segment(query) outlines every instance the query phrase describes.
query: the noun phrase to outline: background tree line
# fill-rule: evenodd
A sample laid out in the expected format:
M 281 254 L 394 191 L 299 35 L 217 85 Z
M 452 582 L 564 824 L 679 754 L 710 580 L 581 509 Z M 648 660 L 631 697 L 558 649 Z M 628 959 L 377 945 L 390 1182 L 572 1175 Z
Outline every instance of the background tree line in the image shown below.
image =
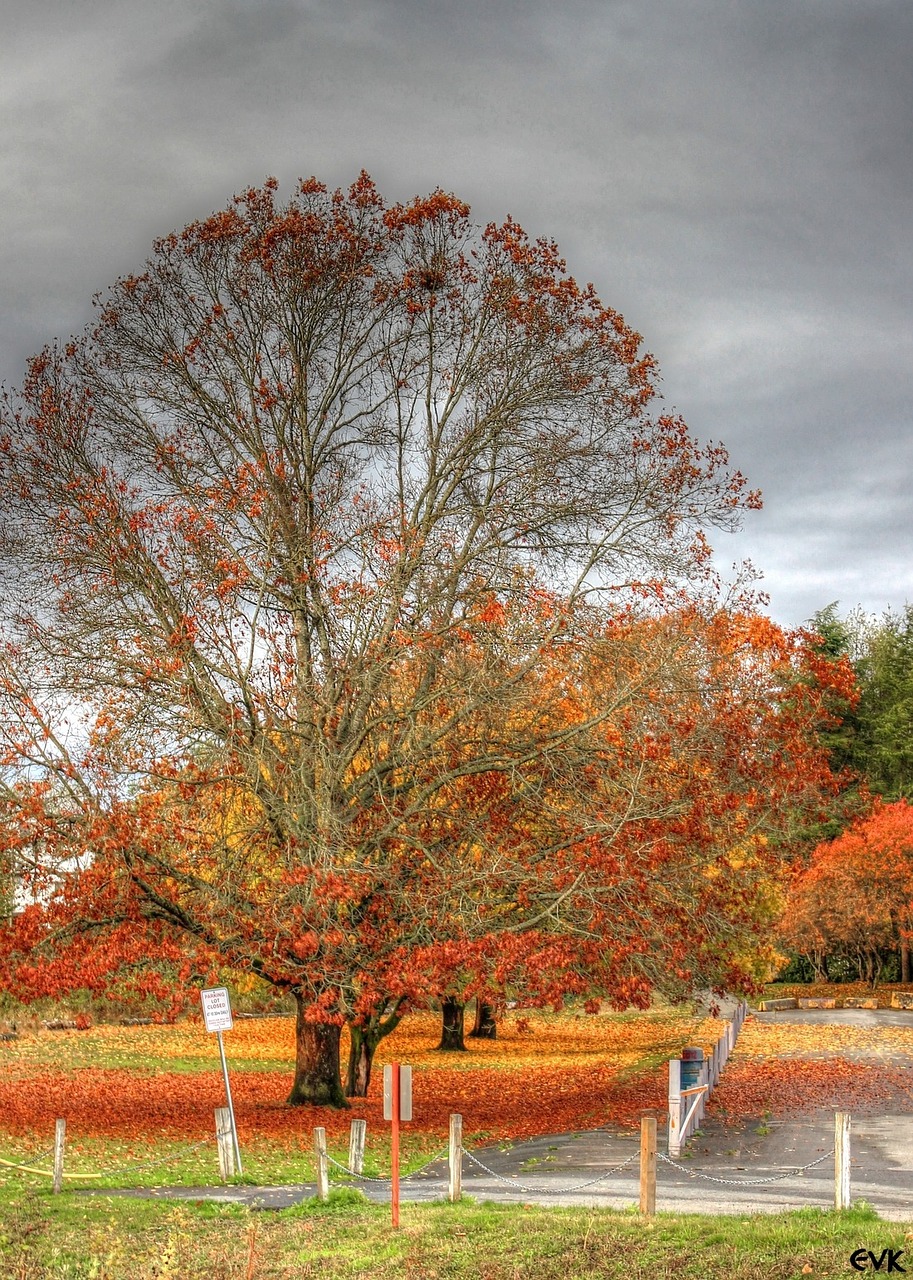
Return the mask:
M 834 603 L 818 613 L 813 621 L 822 653 L 831 660 L 851 662 L 855 685 L 853 695 L 831 706 L 840 723 L 821 732 L 835 772 L 843 778 L 840 796 L 828 821 L 808 828 L 783 922 L 782 938 L 798 959 L 788 972 L 800 978 L 877 980 L 881 976 L 908 982 L 911 977 L 909 949 L 913 898 L 913 762 L 913 607 L 875 617 L 856 611 L 841 619 Z

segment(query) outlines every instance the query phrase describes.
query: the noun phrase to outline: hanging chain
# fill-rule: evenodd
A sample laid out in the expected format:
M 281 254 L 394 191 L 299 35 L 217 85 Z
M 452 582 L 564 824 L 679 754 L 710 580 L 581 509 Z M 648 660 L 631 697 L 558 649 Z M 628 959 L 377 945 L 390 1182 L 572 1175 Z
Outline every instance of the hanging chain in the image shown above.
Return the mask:
M 27 1162 L 21 1164 L 10 1162 L 3 1162 L 3 1167 L 15 1170 L 22 1170 L 29 1171 L 29 1166 L 35 1162 L 51 1156 L 54 1151 L 54 1144 L 44 1150 L 26 1158 Z
M 572 1186 L 558 1188 L 544 1187 L 531 1187 L 518 1182 L 514 1178 L 505 1176 L 493 1170 L 484 1164 L 471 1152 L 463 1147 L 462 1154 L 489 1175 L 506 1184 L 519 1190 L 534 1194 L 563 1194 L 581 1190 L 595 1185 L 622 1170 L 639 1157 L 639 1151 L 635 1152 L 620 1164 L 613 1166 L 595 1178 Z
M 720 1185 L 737 1186 L 751 1186 L 771 1184 L 802 1173 L 820 1164 L 834 1154 L 834 1147 L 828 1152 L 803 1166 L 793 1168 L 774 1176 L 756 1179 L 726 1179 L 714 1176 L 678 1163 L 662 1153 L 658 1153 L 658 1158 L 675 1169 L 692 1178 L 700 1178 Z
M 205 1138 L 195 1144 L 182 1148 L 177 1151 L 165 1156 L 146 1161 L 123 1166 L 117 1166 L 101 1172 L 103 1176 L 113 1175 L 117 1173 L 135 1171 L 154 1167 L 178 1160 L 208 1144 L 213 1140 L 209 1138 Z M 84 1172 L 66 1170 L 65 1179 L 77 1179 L 82 1176 L 89 1176 Z
M 387 1183 L 392 1181 L 390 1176 L 382 1176 L 376 1177 L 353 1172 L 348 1167 L 327 1154 L 327 1161 L 350 1177 L 368 1182 Z M 400 1177 L 400 1181 L 406 1181 L 417 1176 L 449 1154 L 449 1145 L 419 1168 Z

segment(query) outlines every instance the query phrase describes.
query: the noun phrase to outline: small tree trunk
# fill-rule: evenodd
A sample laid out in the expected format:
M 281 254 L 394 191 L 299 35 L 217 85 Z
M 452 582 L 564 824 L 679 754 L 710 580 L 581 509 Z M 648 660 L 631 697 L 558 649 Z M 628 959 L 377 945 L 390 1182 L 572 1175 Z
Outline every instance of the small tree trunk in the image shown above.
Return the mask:
M 477 1038 L 496 1039 L 497 1029 L 493 1006 L 477 999 L 475 1021 L 473 1028 L 469 1033 L 470 1038 Z
M 910 972 L 910 948 L 908 943 L 902 942 L 900 946 L 901 974 L 901 982 L 908 983 L 911 981 Z
M 350 1024 L 350 1047 L 346 1079 L 345 1092 L 347 1097 L 367 1097 L 374 1055 L 378 1041 L 366 1028 Z
M 464 1005 L 451 997 L 446 997 L 441 1000 L 442 1018 L 442 1033 L 440 1042 L 436 1049 L 443 1051 L 466 1051 L 464 1040 Z
M 383 1005 L 386 1016 L 375 1011 L 365 1023 L 348 1023 L 350 1038 L 348 1042 L 348 1067 L 346 1071 L 346 1098 L 368 1098 L 368 1086 L 371 1082 L 371 1067 L 374 1063 L 374 1054 L 381 1040 L 399 1026 L 403 1018 L 400 1009 L 402 1002 L 401 998 L 389 1006 Z
M 343 1094 L 340 1077 L 340 1025 L 310 1022 L 304 1018 L 307 1001 L 303 993 L 295 990 L 296 1007 L 296 1058 L 294 1084 L 287 1102 L 291 1105 L 310 1105 L 347 1108 L 348 1104 Z
M 383 1005 L 384 1013 L 373 1013 L 365 1023 L 349 1023 L 350 1045 L 345 1091 L 346 1097 L 367 1097 L 374 1055 L 379 1042 L 397 1028 L 402 1017 L 400 1010 L 403 1000 L 398 998 L 389 1006 Z

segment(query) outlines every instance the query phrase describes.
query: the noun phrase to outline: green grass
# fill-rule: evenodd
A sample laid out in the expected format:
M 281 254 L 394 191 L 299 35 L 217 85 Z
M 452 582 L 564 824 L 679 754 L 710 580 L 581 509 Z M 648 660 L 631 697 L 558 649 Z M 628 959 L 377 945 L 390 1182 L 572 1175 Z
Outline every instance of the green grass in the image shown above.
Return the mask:
M 811 1209 L 777 1215 L 721 1216 L 660 1214 L 646 1222 L 635 1212 L 480 1204 L 403 1206 L 400 1231 L 392 1232 L 388 1207 L 367 1205 L 356 1190 L 335 1191 L 326 1205 L 311 1201 L 285 1212 L 254 1214 L 241 1207 L 48 1194 L 0 1188 L 0 1279 L 5 1280 L 256 1280 L 359 1277 L 374 1280 L 573 1280 L 577 1277 L 629 1277 L 635 1280 L 788 1280 L 792 1277 L 847 1277 L 850 1253 L 859 1248 L 905 1248 L 905 1227 L 883 1221 L 865 1206 L 840 1215 Z

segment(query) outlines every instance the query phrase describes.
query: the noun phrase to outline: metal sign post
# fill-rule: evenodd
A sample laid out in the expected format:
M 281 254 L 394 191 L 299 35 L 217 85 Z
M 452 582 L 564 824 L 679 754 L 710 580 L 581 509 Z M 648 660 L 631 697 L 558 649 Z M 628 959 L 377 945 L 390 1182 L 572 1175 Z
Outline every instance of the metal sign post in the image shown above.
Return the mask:
M 412 1120 L 412 1067 L 394 1063 L 384 1067 L 384 1119 L 391 1120 L 391 1207 L 392 1227 L 399 1228 L 399 1153 L 400 1122 Z
M 201 990 L 200 994 L 206 1031 L 217 1034 L 227 1105 L 230 1117 L 231 1132 L 238 1174 L 243 1172 L 228 1071 L 222 1035 L 223 1030 L 231 1030 L 233 1026 L 229 995 L 225 987 Z

